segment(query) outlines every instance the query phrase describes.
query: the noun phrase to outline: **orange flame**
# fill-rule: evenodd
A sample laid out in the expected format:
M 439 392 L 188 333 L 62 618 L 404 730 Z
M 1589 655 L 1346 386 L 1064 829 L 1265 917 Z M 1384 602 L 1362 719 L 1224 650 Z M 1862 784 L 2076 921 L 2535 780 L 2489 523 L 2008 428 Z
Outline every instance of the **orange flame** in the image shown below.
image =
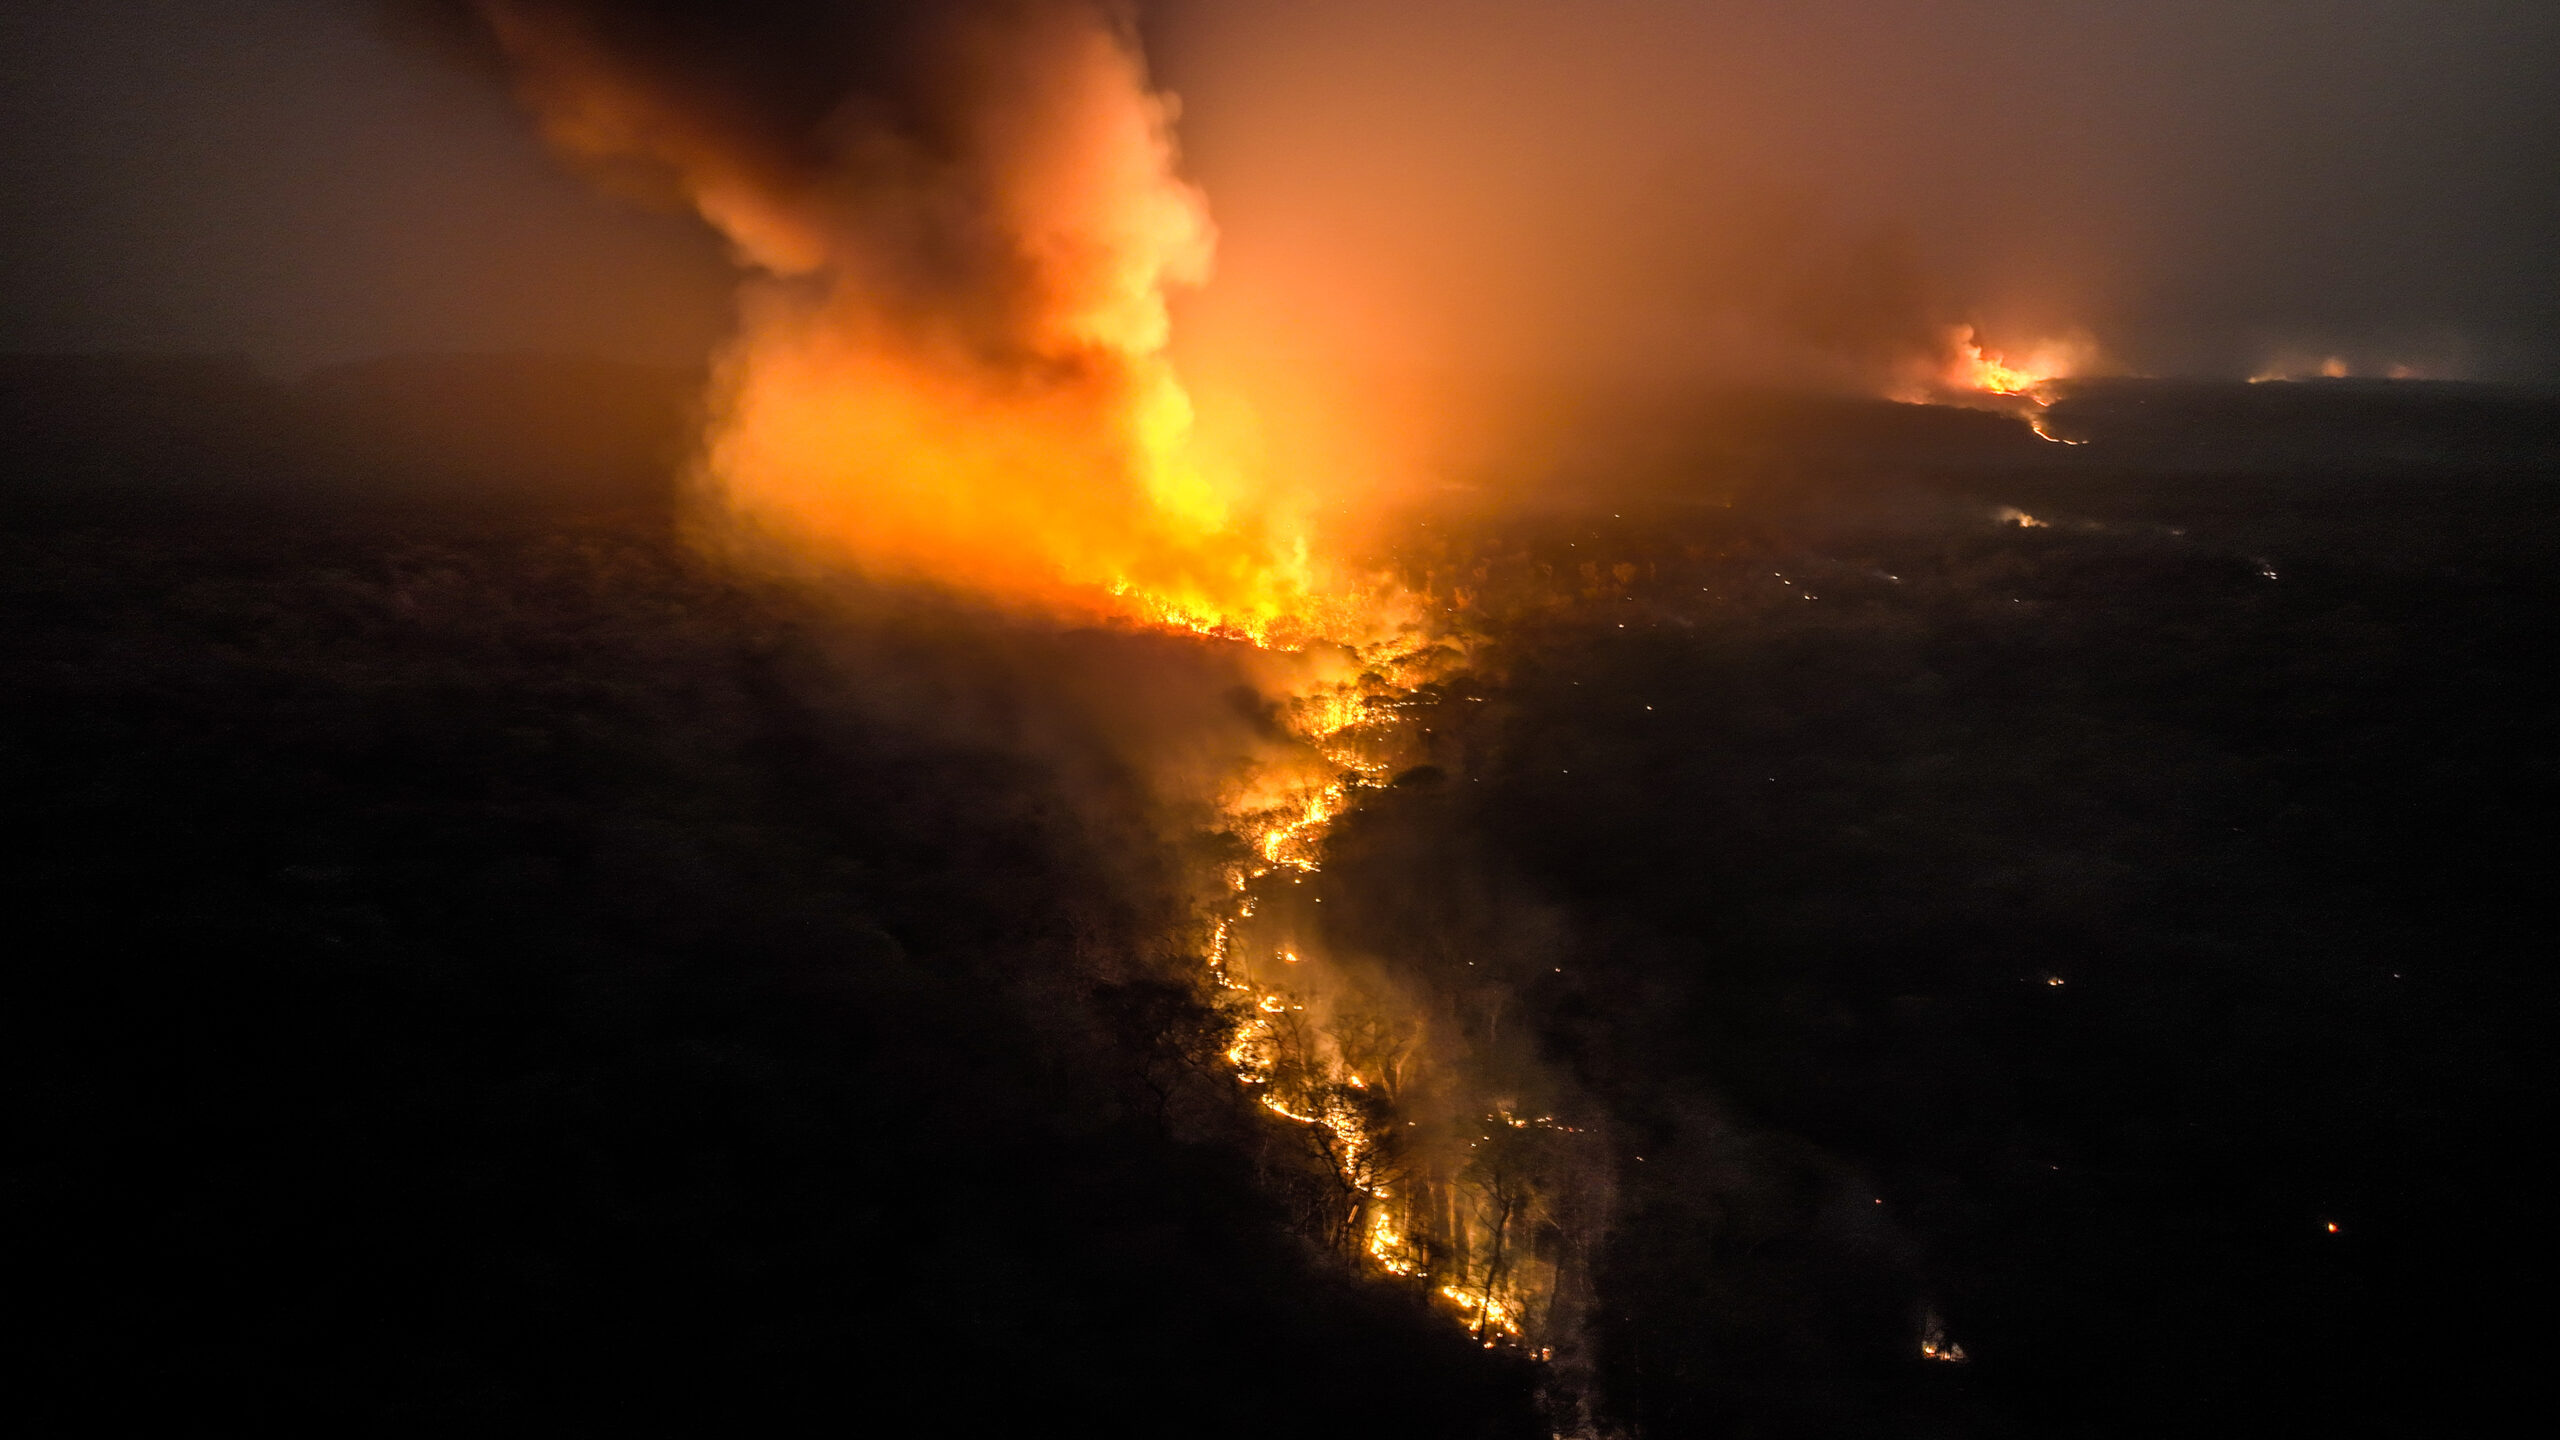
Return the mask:
M 1944 390 L 2001 396 L 2033 396 L 2049 381 L 2066 378 L 2084 367 L 2090 347 L 2085 340 L 2048 341 L 2014 362 L 2003 352 L 1985 348 L 1974 326 L 1961 325 L 1948 330 L 1946 350 L 1935 377 L 1935 384 Z
M 809 144 L 825 153 L 794 170 L 721 129 L 721 115 L 615 51 L 600 31 L 548 0 L 483 0 L 483 9 L 555 145 L 595 161 L 661 169 L 748 269 L 740 328 L 721 364 L 702 467 L 705 490 L 738 528 L 879 575 L 954 584 L 1005 600 L 1266 640 L 1283 631 L 1342 632 L 1355 603 L 1312 557 L 1302 501 L 1241 464 L 1243 444 L 1206 433 L 1168 356 L 1170 291 L 1206 280 L 1215 239 L 1202 195 L 1178 175 L 1173 98 L 1152 88 L 1134 38 L 1109 7 L 1063 1 L 953 18 L 934 40 L 958 101 L 921 132 L 851 106 Z

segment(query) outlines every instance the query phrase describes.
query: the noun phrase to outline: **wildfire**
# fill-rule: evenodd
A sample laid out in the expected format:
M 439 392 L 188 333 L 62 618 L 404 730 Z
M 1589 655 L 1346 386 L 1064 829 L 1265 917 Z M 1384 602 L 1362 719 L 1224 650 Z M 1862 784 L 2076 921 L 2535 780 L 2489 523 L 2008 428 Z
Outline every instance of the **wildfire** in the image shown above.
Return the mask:
M 2020 358 L 1986 347 L 1974 326 L 1960 324 L 1945 331 L 1939 354 L 1908 370 L 1893 397 L 1910 403 L 1947 404 L 1997 410 L 2023 420 L 2040 439 L 2068 446 L 2086 442 L 2053 433 L 2043 412 L 2054 402 L 2053 382 L 2085 372 L 2095 357 L 2095 343 L 2084 335 L 2043 342 Z
M 1338 783 L 1327 785 L 1301 798 L 1296 816 L 1271 824 L 1258 841 L 1259 854 L 1271 865 L 1311 871 L 1317 868 L 1312 852 L 1313 843 L 1343 807 L 1347 796 L 1344 787 Z
M 1357 1056 L 1322 989 L 1322 954 L 1268 942 L 1293 909 L 1255 919 L 1265 888 L 1316 874 L 1326 834 L 1418 739 L 1399 712 L 1451 653 L 1452 636 L 1418 624 L 1416 598 L 1345 573 L 1318 549 L 1310 476 L 1274 473 L 1240 421 L 1205 421 L 1170 356 L 1170 296 L 1206 280 L 1215 238 L 1203 196 L 1180 176 L 1171 97 L 1153 88 L 1122 7 L 1102 0 L 1028 0 L 992 6 L 817 7 L 809 23 L 848 52 L 840 94 L 774 83 L 721 42 L 712 8 L 633 14 L 589 0 L 464 0 L 513 65 L 522 96 L 564 152 L 682 199 L 729 241 L 742 271 L 739 329 L 718 364 L 697 476 L 711 535 L 751 557 L 783 556 L 961 589 L 1002 602 L 1296 652 L 1302 662 L 1280 705 L 1289 752 L 1243 775 L 1221 818 L 1248 857 L 1225 876 L 1204 956 L 1211 998 L 1230 1016 L 1223 1063 L 1265 1112 L 1307 1138 L 1339 1193 L 1335 1238 L 1345 1251 L 1450 1301 L 1483 1341 L 1518 1340 L 1538 1289 L 1524 1261 L 1529 1203 L 1517 1177 L 1483 1180 L 1456 1151 L 1442 1173 L 1389 1186 L 1409 1142 L 1384 1119 L 1420 1060 L 1382 1042 Z M 1287 991 L 1254 974 L 1264 959 L 1292 967 Z M 1502 1188 L 1498 1203 L 1459 1201 L 1467 1183 Z
M 1454 1285 L 1442 1287 L 1440 1293 L 1470 1315 L 1479 1316 L 1484 1324 L 1509 1336 L 1517 1337 L 1520 1333 L 1520 1325 L 1510 1308 L 1500 1300 L 1487 1293 L 1471 1292 Z
M 1950 334 L 1951 355 L 1941 378 L 1949 388 L 1998 395 L 2029 395 L 2043 384 L 2067 372 L 2068 367 L 2040 358 L 2012 364 L 1999 351 L 1986 351 L 1972 326 L 1965 326 Z
M 1939 1318 L 1933 1311 L 1925 1318 L 1919 1346 L 1920 1356 L 1925 1360 L 1945 1363 L 1964 1364 L 1969 1358 L 1963 1346 L 1949 1339 Z
M 845 93 L 822 115 L 804 109 L 808 97 L 711 58 L 729 53 L 686 20 L 636 25 L 587 0 L 473 0 L 470 8 L 512 63 L 523 96 L 556 146 L 585 162 L 679 195 L 729 240 L 743 271 L 739 326 L 716 373 L 699 486 L 729 537 L 1024 604 L 1282 645 L 1359 629 L 1359 596 L 1313 556 L 1305 477 L 1265 474 L 1246 435 L 1204 423 L 1169 356 L 1171 295 L 1207 279 L 1216 238 L 1203 195 L 1180 176 L 1171 97 L 1157 90 L 1117 6 L 1085 0 L 845 11 L 813 22 L 812 44 L 845 46 Z
M 1413 1283 L 1442 1303 L 1481 1342 L 1551 1358 L 1553 1349 L 1534 1342 L 1526 1316 L 1546 1311 L 1554 1274 L 1520 1258 L 1533 1209 L 1526 1170 L 1506 1169 L 1481 1142 L 1441 1137 L 1443 1159 L 1432 1162 L 1414 1149 L 1416 1121 L 1398 1119 L 1399 1078 L 1413 1080 L 1415 1060 L 1355 1047 L 1346 1037 L 1362 1022 L 1315 1000 L 1327 978 L 1322 953 L 1288 937 L 1293 908 L 1279 897 L 1321 872 L 1323 841 L 1332 827 L 1409 754 L 1420 734 L 1405 714 L 1420 686 L 1439 675 L 1451 637 L 1408 630 L 1393 640 L 1356 648 L 1336 679 L 1306 682 L 1281 707 L 1284 727 L 1333 777 L 1318 780 L 1286 767 L 1242 785 L 1227 806 L 1226 821 L 1252 858 L 1223 876 L 1203 958 L 1213 986 L 1232 997 L 1224 1060 L 1264 1114 L 1299 1130 L 1345 1207 L 1338 1237 L 1345 1252 L 1382 1277 Z M 1518 1115 L 1506 1103 L 1483 1117 L 1506 1131 L 1577 1132 L 1548 1115 Z
M 1410 1278 L 1420 1273 L 1421 1261 L 1411 1247 L 1407 1237 L 1391 1211 L 1382 1205 L 1373 1209 L 1365 1250 L 1371 1262 L 1387 1274 Z M 1386 1192 L 1380 1190 L 1379 1199 L 1386 1199 Z
M 2048 432 L 2038 411 L 2053 402 L 2052 383 L 2086 371 L 2095 358 L 2095 343 L 2083 335 L 2042 342 L 2021 357 L 1987 347 L 1973 325 L 1958 325 L 1946 330 L 1938 353 L 1907 374 L 1895 397 L 1909 402 L 1968 404 L 2020 413 L 2040 437 L 2061 444 L 2081 443 Z

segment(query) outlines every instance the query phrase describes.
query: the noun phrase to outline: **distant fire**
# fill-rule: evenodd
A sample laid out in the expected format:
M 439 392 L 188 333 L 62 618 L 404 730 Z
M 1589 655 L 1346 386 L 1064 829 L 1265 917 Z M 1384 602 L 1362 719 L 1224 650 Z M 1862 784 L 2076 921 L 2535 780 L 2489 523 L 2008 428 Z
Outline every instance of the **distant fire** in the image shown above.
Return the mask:
M 1925 384 L 1916 388 L 1936 394 L 1909 398 L 1960 398 L 1964 396 L 2020 397 L 2042 403 L 2048 400 L 2043 387 L 2086 370 L 2095 348 L 2085 337 L 2046 341 L 2016 355 L 1986 346 L 1974 326 L 1958 325 L 1946 331 L 1944 345 Z
M 1951 405 L 1999 411 L 2023 420 L 2038 437 L 2057 444 L 2076 445 L 2085 442 L 2052 432 L 2042 412 L 2055 401 L 2054 382 L 2085 374 L 2096 358 L 2096 345 L 2085 334 L 2044 342 L 2016 355 L 1986 346 L 1974 326 L 1961 324 L 1946 330 L 1938 353 L 1906 369 L 1906 379 L 1892 397 L 1910 403 Z
M 2067 372 L 2064 368 L 2034 360 L 2011 364 L 1999 351 L 1985 351 L 1972 327 L 1966 326 L 1951 336 L 1951 356 L 1942 375 L 1949 388 L 1999 395 L 2028 394 L 2047 381 Z
M 2427 363 L 2397 360 L 2360 367 L 2343 355 L 2331 354 L 2314 356 L 2295 353 L 2279 356 L 2248 377 L 2250 384 L 2352 379 L 2408 381 L 2460 378 L 2464 367 L 2441 358 Z

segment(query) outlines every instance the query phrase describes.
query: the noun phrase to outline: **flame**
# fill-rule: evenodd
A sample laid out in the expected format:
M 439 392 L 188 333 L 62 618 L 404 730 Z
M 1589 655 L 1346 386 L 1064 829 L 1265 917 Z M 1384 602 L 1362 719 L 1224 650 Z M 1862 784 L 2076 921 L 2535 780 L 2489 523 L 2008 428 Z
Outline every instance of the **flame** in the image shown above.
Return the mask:
M 1421 1272 L 1421 1261 L 1394 1213 L 1382 1205 L 1373 1208 L 1364 1248 L 1371 1262 L 1385 1273 L 1401 1277 L 1411 1277 Z M 1378 1193 L 1383 1200 L 1386 1191 Z
M 1516 1337 L 1521 1333 L 1519 1322 L 1509 1305 L 1492 1294 L 1465 1290 L 1455 1285 L 1443 1286 L 1439 1292 L 1471 1317 L 1480 1315 L 1484 1324 L 1509 1336 Z
M 1170 101 L 1148 89 L 1138 59 L 1115 35 L 1098 30 L 1073 38 L 1051 84 L 1029 92 L 997 148 L 1011 159 L 993 198 L 1021 265 L 1034 273 L 1037 302 L 997 359 L 882 314 L 858 263 L 844 263 L 824 293 L 779 283 L 758 288 L 725 371 L 726 402 L 706 467 L 735 514 L 874 571 L 960 584 L 982 593 L 1265 643 L 1285 628 L 1338 629 L 1302 527 L 1200 427 L 1188 392 L 1167 356 L 1169 290 L 1206 279 L 1213 240 L 1204 201 L 1176 176 Z
M 1169 355 L 1171 295 L 1208 279 L 1216 238 L 1203 195 L 1179 175 L 1174 98 L 1152 87 L 1134 35 L 1113 7 L 1072 0 L 951 12 L 913 39 L 937 84 L 933 101 L 855 96 L 816 136 L 743 134 L 657 58 L 617 49 L 618 31 L 560 0 L 482 0 L 481 11 L 554 145 L 593 163 L 662 171 L 685 201 L 729 240 L 744 272 L 740 325 L 718 367 L 700 472 L 703 490 L 732 532 L 877 575 L 961 587 L 1002 601 L 1280 644 L 1359 631 L 1362 599 L 1315 557 L 1305 476 L 1277 476 L 1236 425 L 1205 426 Z
M 1247 778 L 1226 805 L 1226 822 L 1255 858 L 1226 875 L 1203 958 L 1214 986 L 1234 996 L 1224 1057 L 1234 1078 L 1266 1113 L 1299 1129 L 1350 1203 L 1341 1244 L 1379 1276 L 1410 1282 L 1439 1301 L 1487 1347 L 1513 1346 L 1544 1360 L 1554 1351 L 1535 1342 L 1526 1315 L 1548 1314 L 1553 1274 L 1516 1262 L 1525 1224 L 1518 1194 L 1499 1205 L 1471 1195 L 1469 1160 L 1458 1156 L 1456 1169 L 1415 1172 L 1411 1121 L 1398 1121 L 1398 1076 L 1414 1079 L 1413 1062 L 1388 1061 L 1383 1073 L 1351 1053 L 1327 1008 L 1295 989 L 1305 971 L 1324 972 L 1321 956 L 1290 943 L 1245 950 L 1265 956 L 1287 985 L 1254 980 L 1254 964 L 1238 962 L 1237 945 L 1265 887 L 1300 884 L 1322 871 L 1322 844 L 1329 829 L 1390 771 L 1418 736 L 1404 713 L 1416 691 L 1451 661 L 1443 647 L 1410 632 L 1351 652 L 1346 672 L 1302 684 L 1283 708 L 1284 728 L 1322 764 L 1321 779 L 1287 767 Z M 1578 1133 L 1549 1115 L 1523 1116 L 1504 1106 L 1483 1117 L 1508 1129 Z
M 1179 404 L 1179 384 L 1158 358 L 1098 357 L 1072 377 L 988 386 L 979 375 L 941 373 L 785 309 L 753 322 L 731 358 L 726 411 L 712 439 L 706 470 L 733 516 L 876 573 L 959 585 L 987 595 L 1268 643 L 1288 627 L 1322 630 L 1335 625 L 1302 542 L 1282 543 L 1187 446 L 1178 422 L 1145 411 Z
M 1985 352 L 1971 326 L 1967 326 L 1954 338 L 1952 355 L 1944 375 L 1945 382 L 1952 388 L 2002 395 L 2026 394 L 2052 376 L 2032 365 L 2013 366 L 1998 352 Z
M 2084 333 L 2042 342 L 2019 359 L 1985 346 L 1975 326 L 1958 324 L 1944 331 L 1939 353 L 1905 366 L 1890 398 L 1914 404 L 1945 404 L 1996 411 L 2022 420 L 2036 437 L 2052 443 L 2075 446 L 2087 441 L 2053 432 L 2043 411 L 2056 400 L 2052 382 L 2088 372 L 2097 355 L 2095 341 Z
M 761 102 L 724 73 L 617 48 L 622 33 L 573 0 L 477 0 L 554 144 L 593 162 L 649 166 L 730 241 L 743 271 L 739 329 L 718 365 L 698 477 L 719 534 L 874 575 L 958 587 L 1001 602 L 1156 626 L 1297 653 L 1280 688 L 1286 751 L 1239 777 L 1221 820 L 1251 858 L 1226 875 L 1204 951 L 1204 988 L 1231 1020 L 1221 1057 L 1264 1112 L 1304 1132 L 1346 1197 L 1336 1238 L 1345 1250 L 1450 1301 L 1484 1342 L 1519 1341 L 1539 1283 L 1500 1257 L 1524 1242 L 1516 1192 L 1493 1211 L 1456 1199 L 1457 1172 L 1418 1182 L 1429 1210 L 1390 1190 L 1402 1132 L 1385 1130 L 1407 1062 L 1353 1063 L 1321 999 L 1255 977 L 1265 956 L 1303 976 L 1326 969 L 1319 954 L 1267 946 L 1254 921 L 1261 882 L 1299 884 L 1318 871 L 1328 830 L 1417 743 L 1400 711 L 1465 643 L 1416 619 L 1421 603 L 1394 584 L 1351 578 L 1324 556 L 1308 520 L 1315 477 L 1276 471 L 1251 444 L 1251 425 L 1205 422 L 1171 356 L 1171 295 L 1207 279 L 1215 238 L 1203 196 L 1179 176 L 1172 97 L 1155 90 L 1119 7 L 1080 0 L 1033 0 L 927 19 L 914 37 L 933 95 L 854 94 L 817 128 L 770 133 L 737 117 Z
M 2015 361 L 2001 351 L 1986 348 L 1974 326 L 1962 325 L 1947 330 L 1945 349 L 1932 379 L 1935 387 L 1952 392 L 1996 396 L 2018 396 L 2044 402 L 2043 387 L 2085 369 L 2095 346 L 2084 337 L 2045 341 Z

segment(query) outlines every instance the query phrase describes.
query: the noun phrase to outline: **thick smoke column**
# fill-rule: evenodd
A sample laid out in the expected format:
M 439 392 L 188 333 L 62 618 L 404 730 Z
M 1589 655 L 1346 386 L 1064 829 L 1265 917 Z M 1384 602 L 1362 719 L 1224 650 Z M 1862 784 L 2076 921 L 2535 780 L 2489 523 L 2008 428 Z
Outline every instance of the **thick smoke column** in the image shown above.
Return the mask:
M 1201 1056 L 1293 1143 L 1263 1144 L 1266 1176 L 1308 1235 L 1441 1305 L 1487 1349 L 1510 1344 L 1569 1370 L 1604 1204 L 1584 1128 L 1560 1121 L 1535 1055 L 1395 957 L 1333 954 L 1307 881 L 1333 821 L 1405 768 L 1416 736 L 1404 708 L 1461 659 L 1458 639 L 1400 615 L 1395 593 L 1332 592 L 1276 501 L 1206 444 L 1168 358 L 1168 289 L 1205 279 L 1213 239 L 1201 195 L 1177 175 L 1171 100 L 1150 88 L 1127 13 L 1096 0 L 982 0 L 968 4 L 604 5 L 585 0 L 486 0 L 450 13 L 503 60 L 554 143 L 615 182 L 679 199 L 728 236 L 749 275 L 706 446 L 705 473 L 732 518 L 861 568 L 1044 606 L 1091 607 L 1260 641 L 1331 640 L 1263 658 L 1280 696 L 1219 785 L 1196 984 L 1221 1036 Z
M 709 477 L 735 517 L 879 572 L 919 576 L 1023 601 L 1116 605 L 1153 618 L 1258 630 L 1306 611 L 1310 577 L 1299 543 L 1245 478 L 1206 452 L 1187 395 L 1167 360 L 1167 290 L 1206 278 L 1214 239 L 1202 196 L 1177 175 L 1172 99 L 1151 89 L 1127 12 L 1101 0 L 727 4 L 582 0 L 481 0 L 446 7 L 469 35 L 501 57 L 552 141 L 612 182 L 681 201 L 726 235 L 746 271 L 740 335 L 725 359 L 706 456 Z

